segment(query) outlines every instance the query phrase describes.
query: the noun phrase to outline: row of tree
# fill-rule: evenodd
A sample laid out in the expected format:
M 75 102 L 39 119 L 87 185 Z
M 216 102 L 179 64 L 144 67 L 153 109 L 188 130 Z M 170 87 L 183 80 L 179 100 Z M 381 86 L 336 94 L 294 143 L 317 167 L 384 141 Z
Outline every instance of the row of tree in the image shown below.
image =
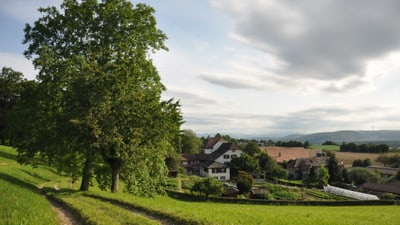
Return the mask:
M 0 117 L 1 141 L 17 146 L 20 162 L 32 164 L 46 162 L 76 179 L 82 177 L 80 190 L 88 190 L 92 177 L 96 178 L 102 187 L 110 187 L 112 192 L 117 192 L 120 175 L 127 185 L 129 191 L 137 194 L 148 195 L 163 191 L 162 187 L 167 174 L 165 160 L 169 152 L 175 152 L 179 143 L 179 133 L 182 120 L 179 103 L 172 99 L 161 101 L 161 95 L 165 88 L 150 57 L 156 50 L 168 50 L 164 43 L 167 37 L 156 25 L 153 8 L 143 4 L 133 6 L 131 2 L 126 0 L 84 1 L 64 0 L 60 7 L 51 7 L 38 9 L 42 16 L 32 24 L 27 24 L 24 30 L 25 36 L 23 43 L 29 45 L 24 55 L 32 61 L 38 72 L 37 81 L 27 81 L 22 79 L 22 74 L 4 67 L 0 76 Z
M 385 153 L 389 152 L 389 146 L 385 144 L 362 144 L 358 145 L 354 143 L 343 143 L 340 147 L 340 151 L 345 152 L 353 152 L 372 153 Z

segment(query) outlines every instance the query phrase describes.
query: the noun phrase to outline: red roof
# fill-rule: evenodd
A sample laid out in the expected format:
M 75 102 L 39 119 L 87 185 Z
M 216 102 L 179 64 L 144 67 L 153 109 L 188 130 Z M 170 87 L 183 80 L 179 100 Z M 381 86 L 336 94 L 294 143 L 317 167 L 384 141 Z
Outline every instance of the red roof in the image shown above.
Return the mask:
M 287 162 L 290 160 L 294 160 L 300 158 L 310 158 L 308 151 L 304 148 L 300 147 L 263 147 L 265 148 L 261 148 L 266 151 L 268 154 L 270 156 L 276 161 L 279 163 L 286 161 Z

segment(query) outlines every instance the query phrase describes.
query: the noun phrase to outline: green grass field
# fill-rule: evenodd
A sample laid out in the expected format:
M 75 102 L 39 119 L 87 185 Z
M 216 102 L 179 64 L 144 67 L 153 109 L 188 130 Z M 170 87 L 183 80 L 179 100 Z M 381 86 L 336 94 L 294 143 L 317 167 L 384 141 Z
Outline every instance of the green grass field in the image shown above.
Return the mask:
M 340 150 L 340 146 L 336 145 L 311 145 L 310 148 L 311 149 L 325 150 L 328 151 L 338 151 Z
M 278 206 L 216 203 L 210 202 L 194 202 L 177 200 L 164 196 L 157 196 L 153 198 L 143 198 L 124 193 L 114 194 L 100 191 L 96 188 L 92 188 L 91 194 L 124 202 L 137 208 L 145 209 L 145 211 L 174 218 L 178 221 L 186 221 L 177 224 L 273 224 L 360 224 L 389 225 L 400 224 L 399 206 L 342 206 L 338 207 L 318 206 Z M 70 179 L 59 175 L 52 170 L 44 166 L 34 169 L 29 166 L 21 166 L 15 160 L 15 150 L 8 147 L 0 146 L 0 224 L 60 224 L 56 214 L 46 199 L 38 190 L 37 186 L 45 186 L 46 191 L 52 189 L 51 193 L 54 197 L 62 200 L 77 211 L 87 224 L 155 224 L 156 221 L 141 217 L 119 206 L 86 196 L 87 193 L 77 192 L 71 189 Z M 62 186 L 63 191 L 54 191 L 54 185 Z

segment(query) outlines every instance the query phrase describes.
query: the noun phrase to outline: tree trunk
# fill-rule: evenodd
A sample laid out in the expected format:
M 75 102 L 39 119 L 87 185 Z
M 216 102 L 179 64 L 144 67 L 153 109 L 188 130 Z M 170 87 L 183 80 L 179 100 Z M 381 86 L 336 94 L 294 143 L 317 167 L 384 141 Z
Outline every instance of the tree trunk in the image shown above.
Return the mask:
M 109 162 L 110 162 L 110 166 L 112 170 L 112 179 L 111 188 L 111 192 L 115 193 L 119 191 L 118 190 L 119 176 L 122 164 L 121 160 L 117 159 L 110 159 Z
M 93 160 L 91 156 L 87 156 L 84 167 L 82 177 L 81 185 L 80 187 L 80 191 L 89 191 L 90 181 L 92 174 Z

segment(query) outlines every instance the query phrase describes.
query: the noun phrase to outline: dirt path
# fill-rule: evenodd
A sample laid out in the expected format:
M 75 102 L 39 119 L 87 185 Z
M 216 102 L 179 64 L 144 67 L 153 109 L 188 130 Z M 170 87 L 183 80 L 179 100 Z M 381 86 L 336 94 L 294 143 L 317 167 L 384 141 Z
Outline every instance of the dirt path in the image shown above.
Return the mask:
M 62 225 L 83 225 L 83 224 L 76 214 L 73 213 L 72 210 L 71 210 L 67 208 L 61 203 L 55 200 L 50 197 L 47 197 L 48 201 L 51 203 L 53 210 L 55 210 L 61 223 L 59 224 Z
M 37 186 L 41 194 L 44 195 L 51 205 L 54 211 L 56 212 L 60 222 L 60 225 L 83 225 L 82 221 L 79 218 L 74 212 L 63 204 L 54 199 L 46 194 L 43 189 L 43 188 L 46 183 L 44 183 Z M 54 188 L 55 190 L 59 190 L 59 183 L 55 183 Z

